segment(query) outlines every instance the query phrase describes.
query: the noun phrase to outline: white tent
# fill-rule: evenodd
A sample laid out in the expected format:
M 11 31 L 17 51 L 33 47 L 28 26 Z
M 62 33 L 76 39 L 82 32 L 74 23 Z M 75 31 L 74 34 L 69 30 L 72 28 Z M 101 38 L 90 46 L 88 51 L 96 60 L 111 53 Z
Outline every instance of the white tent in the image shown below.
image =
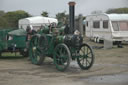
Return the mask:
M 54 18 L 45 17 L 39 16 L 35 16 L 37 17 L 30 17 L 22 19 L 19 20 L 19 28 L 23 28 L 25 31 L 28 25 L 29 27 L 30 25 L 31 29 L 37 30 L 43 25 L 48 25 L 52 23 L 56 23 L 57 25 L 58 21 L 58 20 Z

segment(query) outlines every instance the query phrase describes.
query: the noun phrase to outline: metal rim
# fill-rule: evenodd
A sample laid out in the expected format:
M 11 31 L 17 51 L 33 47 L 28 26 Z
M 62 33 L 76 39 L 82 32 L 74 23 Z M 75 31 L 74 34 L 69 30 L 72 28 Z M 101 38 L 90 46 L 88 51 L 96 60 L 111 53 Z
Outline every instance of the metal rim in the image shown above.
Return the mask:
M 70 63 L 71 54 L 68 47 L 66 47 L 68 46 L 64 44 L 60 44 L 56 46 L 54 54 L 54 64 L 55 64 L 57 69 L 60 71 L 65 71 L 69 65 Z
M 80 51 L 79 52 L 79 57 L 77 58 L 77 62 L 81 69 L 86 70 L 87 70 L 92 67 L 92 66 L 94 62 L 94 54 L 91 47 L 87 44 L 83 44 L 81 47 Z
M 29 53 L 30 58 L 33 64 L 39 65 L 43 63 L 44 57 L 42 54 L 40 49 L 39 48 L 39 43 L 38 45 L 39 37 L 40 36 L 33 36 L 31 40 L 30 40 Z
M 45 35 L 41 35 L 39 39 L 39 47 L 42 51 L 46 51 L 48 48 L 48 41 Z

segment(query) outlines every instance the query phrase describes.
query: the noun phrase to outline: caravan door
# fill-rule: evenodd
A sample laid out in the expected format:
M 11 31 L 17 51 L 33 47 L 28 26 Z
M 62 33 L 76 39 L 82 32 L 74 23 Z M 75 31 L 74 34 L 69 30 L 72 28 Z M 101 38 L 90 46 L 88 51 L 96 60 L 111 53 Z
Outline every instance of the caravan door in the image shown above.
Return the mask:
M 92 28 L 93 24 L 92 21 L 88 21 L 89 25 L 88 26 L 90 34 L 90 36 L 89 34 L 90 38 L 93 38 L 93 32 L 92 34 L 93 29 L 92 31 L 93 27 Z
M 86 36 L 90 38 L 92 38 L 92 21 L 86 21 Z

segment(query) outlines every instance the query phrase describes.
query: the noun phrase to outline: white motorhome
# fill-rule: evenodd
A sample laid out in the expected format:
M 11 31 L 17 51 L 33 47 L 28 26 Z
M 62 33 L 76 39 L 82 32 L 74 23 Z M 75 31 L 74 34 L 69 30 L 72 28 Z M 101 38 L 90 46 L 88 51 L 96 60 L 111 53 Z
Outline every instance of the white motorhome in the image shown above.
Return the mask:
M 19 23 L 19 28 L 23 28 L 25 31 L 28 26 L 32 29 L 37 30 L 42 26 L 46 25 L 50 25 L 52 23 L 56 23 L 57 25 L 58 21 L 58 20 L 54 18 L 45 17 L 41 16 L 38 16 L 34 17 L 30 17 L 22 19 L 19 20 L 18 25 Z
M 118 41 L 128 41 L 128 14 L 95 14 L 91 15 L 88 15 L 86 18 L 86 36 L 92 39 L 96 42 L 99 42 L 99 40 L 103 40 L 107 39 L 105 40 Z

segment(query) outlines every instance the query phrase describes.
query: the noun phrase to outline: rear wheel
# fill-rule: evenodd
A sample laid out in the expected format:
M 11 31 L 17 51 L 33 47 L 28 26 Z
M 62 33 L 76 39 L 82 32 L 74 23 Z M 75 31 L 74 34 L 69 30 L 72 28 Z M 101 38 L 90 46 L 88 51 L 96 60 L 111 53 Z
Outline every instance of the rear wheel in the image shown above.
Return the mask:
M 87 44 L 83 44 L 81 47 L 80 51 L 79 52 L 79 57 L 77 58 L 77 62 L 81 69 L 86 70 L 87 70 L 92 67 L 92 66 L 94 62 L 94 54 L 91 47 Z
M 29 45 L 29 56 L 33 64 L 40 65 L 43 63 L 44 59 L 44 55 L 42 53 L 40 48 L 39 47 L 39 40 L 40 36 L 38 35 L 34 35 L 31 39 Z
M 39 39 L 39 47 L 44 53 L 48 48 L 48 41 L 45 35 L 41 35 Z
M 56 46 L 54 54 L 54 64 L 55 64 L 57 69 L 60 71 L 65 71 L 69 65 L 70 63 L 71 54 L 69 48 L 68 49 L 67 45 L 63 44 L 60 44 Z

